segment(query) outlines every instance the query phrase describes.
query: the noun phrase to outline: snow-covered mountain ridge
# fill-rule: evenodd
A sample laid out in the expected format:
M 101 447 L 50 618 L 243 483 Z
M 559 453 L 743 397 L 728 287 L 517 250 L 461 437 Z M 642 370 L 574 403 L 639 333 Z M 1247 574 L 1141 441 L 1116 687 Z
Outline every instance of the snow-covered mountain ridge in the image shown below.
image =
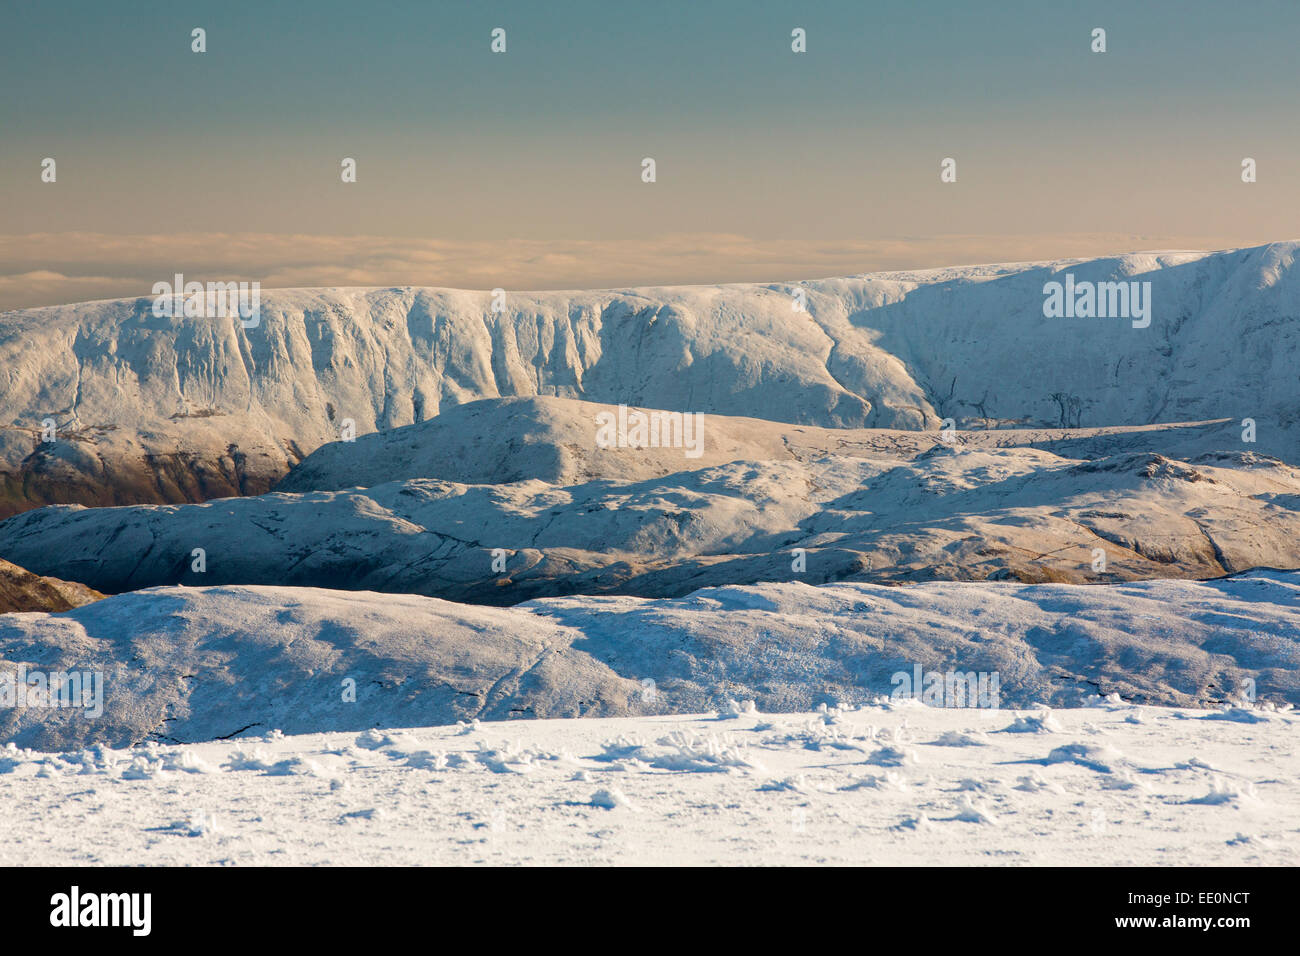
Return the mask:
M 1295 241 L 1216 253 L 1135 254 L 1097 260 L 972 267 L 778 284 L 678 287 L 592 292 L 505 293 L 503 311 L 493 311 L 493 294 L 428 288 L 265 290 L 257 328 L 229 319 L 154 317 L 149 298 L 103 301 L 0 313 L 0 507 L 7 513 L 50 502 L 109 504 L 179 502 L 266 491 L 306 454 L 339 436 L 345 418 L 362 434 L 430 419 L 449 406 L 486 397 L 546 395 L 829 427 L 927 429 L 967 417 L 1028 424 L 1127 425 L 1213 419 L 1256 420 L 1262 441 L 1281 442 L 1281 457 L 1295 461 L 1294 428 L 1300 417 L 1300 274 Z M 1150 281 L 1151 325 L 1138 329 L 1125 319 L 1046 318 L 1044 285 L 1068 275 L 1080 282 Z M 55 420 L 58 441 L 42 443 L 44 420 Z

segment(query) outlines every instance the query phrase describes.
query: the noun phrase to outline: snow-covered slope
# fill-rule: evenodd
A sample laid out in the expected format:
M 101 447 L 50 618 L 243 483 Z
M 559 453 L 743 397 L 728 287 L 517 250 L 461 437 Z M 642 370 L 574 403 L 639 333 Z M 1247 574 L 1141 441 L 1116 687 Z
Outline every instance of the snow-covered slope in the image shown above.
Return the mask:
M 299 458 L 338 436 L 345 418 L 362 434 L 429 419 L 448 406 L 487 397 L 549 395 L 832 427 L 928 428 L 967 415 L 1054 425 L 1064 413 L 1080 425 L 1124 425 L 1194 420 L 1255 418 L 1264 441 L 1286 440 L 1282 456 L 1294 461 L 1300 358 L 1300 272 L 1295 267 L 1296 241 L 1228 252 L 1130 255 L 1094 261 L 985 266 L 783 284 L 507 294 L 504 311 L 494 312 L 492 294 L 431 289 L 265 290 L 261 322 L 246 330 L 234 319 L 156 318 L 149 299 L 105 301 L 4 313 L 0 318 L 0 469 L 6 511 L 59 500 L 95 504 L 184 501 L 267 490 Z M 1068 273 L 1083 281 L 1151 281 L 1152 321 L 1137 329 L 1126 319 L 1045 319 L 1043 285 Z M 56 419 L 60 441 L 41 444 L 41 421 Z M 791 307 L 801 290 L 808 310 Z
M 297 465 L 274 489 L 285 493 L 368 487 L 411 478 L 433 478 L 465 484 L 498 484 L 534 480 L 554 485 L 572 485 L 595 479 L 638 481 L 739 461 L 805 461 L 832 453 L 847 455 L 914 455 L 941 442 L 938 432 L 873 429 L 833 429 L 733 416 L 700 415 L 699 445 L 688 458 L 686 447 L 601 447 L 597 442 L 600 416 L 607 415 L 617 422 L 618 406 L 561 398 L 537 396 L 525 398 L 487 399 L 447 408 L 435 419 L 325 444 Z M 1223 443 L 1226 436 L 1221 423 L 1201 423 L 1186 430 L 1199 436 L 1204 445 Z M 1030 444 L 1024 431 L 960 433 L 959 440 L 975 442 L 997 436 Z M 631 408 L 623 414 L 657 415 L 661 410 Z M 1061 436 L 1062 429 L 1038 435 L 1044 442 Z M 1133 428 L 1124 432 L 1134 441 L 1143 430 Z M 1151 445 L 1164 441 L 1147 435 Z
M 1007 428 L 973 427 L 957 430 L 947 436 L 936 430 L 822 428 L 740 416 L 706 415 L 699 416 L 700 449 L 689 456 L 682 447 L 601 447 L 598 421 L 618 421 L 618 406 L 554 397 L 535 396 L 526 398 L 488 399 L 451 407 L 428 421 L 324 444 L 300 463 L 274 487 L 279 492 L 327 491 L 372 486 L 413 478 L 429 478 L 465 484 L 501 484 L 531 480 L 566 486 L 597 479 L 640 481 L 741 461 L 811 461 L 829 456 L 891 460 L 912 459 L 939 446 L 963 449 L 1037 448 L 1071 459 L 1098 459 L 1126 452 L 1158 453 L 1184 459 L 1226 450 L 1272 454 L 1269 444 L 1242 444 L 1240 425 L 1233 420 L 1096 428 Z M 662 411 L 630 407 L 622 414 L 652 416 Z
M 1212 441 L 1221 431 L 1214 426 L 1061 436 L 1026 447 L 985 446 L 974 438 L 1043 439 L 1042 433 L 971 432 L 971 442 L 950 447 L 923 433 L 805 430 L 796 436 L 763 433 L 763 423 L 742 420 L 752 439 L 740 449 L 782 457 L 696 468 L 675 449 L 592 451 L 553 433 L 534 443 L 512 441 L 510 429 L 479 434 L 444 428 L 437 421 L 322 450 L 321 468 L 307 462 L 304 481 L 335 487 L 371 480 L 390 468 L 399 475 L 434 471 L 476 478 L 499 466 L 514 476 L 534 469 L 552 478 L 578 473 L 662 474 L 641 480 L 587 480 L 564 486 L 533 479 L 504 484 L 470 484 L 420 477 L 360 489 L 279 493 L 185 505 L 96 508 L 51 505 L 0 522 L 0 553 L 30 569 L 114 592 L 168 584 L 289 585 L 414 593 L 483 604 L 511 604 L 542 596 L 594 592 L 677 597 L 699 587 L 790 580 L 815 584 L 830 581 L 998 580 L 1099 582 L 1158 577 L 1212 577 L 1257 566 L 1300 568 L 1300 469 L 1244 451 L 1200 454 L 1190 464 L 1138 449 L 1145 443 Z
M 115 596 L 66 613 L 0 615 L 0 671 L 102 673 L 102 715 L 36 705 L 0 709 L 0 740 L 42 749 L 77 749 L 96 742 L 118 747 L 150 740 L 192 742 L 278 728 L 288 733 L 445 724 L 459 720 L 703 712 L 748 697 L 767 711 L 814 710 L 819 704 L 866 703 L 895 691 L 895 673 L 960 671 L 998 675 L 1000 706 L 1077 705 L 1088 695 L 1117 693 L 1138 703 L 1205 706 L 1253 695 L 1263 702 L 1300 703 L 1300 573 L 1255 572 L 1212 582 L 1164 581 L 1115 586 L 938 583 L 905 588 L 845 584 L 816 588 L 796 583 L 706 590 L 678 600 L 579 597 L 539 601 L 509 609 L 474 607 L 415 596 L 284 588 L 166 588 Z
M 1296 865 L 1300 860 L 1300 748 L 1294 746 L 1300 717 L 1260 709 L 1204 712 L 1133 706 L 1113 699 L 1050 714 L 887 705 L 812 713 L 491 722 L 468 726 L 289 736 L 268 732 L 251 739 L 125 751 L 98 747 L 59 754 L 0 749 L 0 865 L 266 865 L 375 864 L 890 865 Z

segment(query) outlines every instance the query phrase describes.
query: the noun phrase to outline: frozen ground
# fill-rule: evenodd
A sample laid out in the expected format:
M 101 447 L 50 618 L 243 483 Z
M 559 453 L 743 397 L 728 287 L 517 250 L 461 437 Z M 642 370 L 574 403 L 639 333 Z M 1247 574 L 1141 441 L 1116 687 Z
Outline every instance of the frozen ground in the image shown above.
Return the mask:
M 1095 697 L 1090 707 L 1052 711 L 936 709 L 908 701 L 817 713 L 712 715 L 490 722 L 422 729 L 264 737 L 252 740 L 49 755 L 11 747 L 0 754 L 0 864 L 849 864 L 1296 865 L 1300 860 L 1300 715 L 1269 709 L 1189 710 L 1139 707 Z

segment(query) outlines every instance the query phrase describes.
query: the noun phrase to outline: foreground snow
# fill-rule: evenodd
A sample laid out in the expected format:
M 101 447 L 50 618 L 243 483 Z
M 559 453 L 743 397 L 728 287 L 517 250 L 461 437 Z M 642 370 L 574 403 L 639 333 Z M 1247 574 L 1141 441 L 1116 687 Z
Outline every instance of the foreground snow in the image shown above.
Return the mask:
M 857 864 L 1294 865 L 1300 861 L 1300 716 L 1267 708 L 1202 711 L 1134 707 L 1113 698 L 1066 712 L 933 709 L 912 702 L 773 716 L 738 707 L 736 714 L 482 723 L 436 728 L 286 736 L 276 733 L 254 740 L 50 755 L 16 749 L 0 750 L 0 865 L 27 864 Z

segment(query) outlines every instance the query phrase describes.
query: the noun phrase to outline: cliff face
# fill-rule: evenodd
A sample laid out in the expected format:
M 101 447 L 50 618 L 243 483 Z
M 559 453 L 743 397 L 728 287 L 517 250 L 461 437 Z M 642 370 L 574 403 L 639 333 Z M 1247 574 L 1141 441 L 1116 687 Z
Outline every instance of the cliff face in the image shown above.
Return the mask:
M 54 501 L 92 505 L 179 502 L 266 491 L 301 458 L 338 436 L 346 419 L 362 434 L 430 419 L 446 407 L 484 398 L 540 395 L 839 428 L 934 429 L 944 419 L 969 417 L 1038 425 L 1126 425 L 1225 418 L 1256 420 L 1261 450 L 1295 461 L 1294 426 L 1300 417 L 1300 281 L 1294 266 L 1297 242 L 1212 254 L 1135 255 L 1092 261 L 973 267 L 783 284 L 664 288 L 603 292 L 507 293 L 504 312 L 493 312 L 490 293 L 415 288 L 264 291 L 261 324 L 245 330 L 236 319 L 155 318 L 148 299 L 117 300 L 17 311 L 0 316 L 0 516 Z M 1151 324 L 1138 329 L 1126 318 L 1046 318 L 1043 287 L 1068 275 L 1081 282 L 1150 282 Z M 41 441 L 44 420 L 56 422 L 57 441 Z M 792 308 L 801 288 L 807 311 Z

